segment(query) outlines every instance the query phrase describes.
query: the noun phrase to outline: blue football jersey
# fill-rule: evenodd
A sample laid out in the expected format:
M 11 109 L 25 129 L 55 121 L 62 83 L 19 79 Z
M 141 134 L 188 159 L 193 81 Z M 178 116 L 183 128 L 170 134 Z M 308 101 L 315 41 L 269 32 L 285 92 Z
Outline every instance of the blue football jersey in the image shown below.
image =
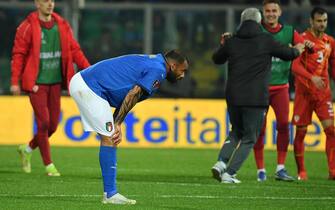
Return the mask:
M 109 59 L 101 61 L 80 72 L 87 85 L 99 96 L 107 100 L 112 107 L 119 108 L 128 92 L 136 85 L 140 86 L 147 94 L 142 95 L 141 100 L 143 100 L 151 96 L 159 87 L 166 77 L 166 67 L 165 60 L 162 54 L 148 55 L 135 54 L 131 55 L 127 55 Z

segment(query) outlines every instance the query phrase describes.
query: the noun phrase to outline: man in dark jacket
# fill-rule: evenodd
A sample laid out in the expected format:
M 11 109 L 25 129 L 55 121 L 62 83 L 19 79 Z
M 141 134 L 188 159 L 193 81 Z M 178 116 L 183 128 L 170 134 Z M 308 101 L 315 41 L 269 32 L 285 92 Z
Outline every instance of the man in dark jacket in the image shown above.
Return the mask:
M 213 177 L 223 183 L 241 183 L 235 176 L 242 164 L 249 154 L 258 137 L 262 124 L 266 108 L 269 103 L 269 98 L 268 87 L 270 79 L 271 69 L 271 62 L 272 56 L 280 58 L 284 60 L 292 60 L 299 56 L 304 49 L 304 44 L 298 44 L 293 48 L 283 45 L 276 41 L 268 34 L 262 32 L 260 25 L 261 19 L 261 15 L 258 9 L 254 8 L 248 8 L 243 11 L 241 15 L 241 24 L 236 33 L 232 37 L 221 40 L 221 45 L 218 50 L 214 53 L 213 58 L 214 63 L 219 64 L 223 64 L 228 60 L 228 77 L 226 93 L 227 104 L 230 120 L 232 125 L 232 129 L 223 146 L 219 154 L 218 161 L 212 168 Z

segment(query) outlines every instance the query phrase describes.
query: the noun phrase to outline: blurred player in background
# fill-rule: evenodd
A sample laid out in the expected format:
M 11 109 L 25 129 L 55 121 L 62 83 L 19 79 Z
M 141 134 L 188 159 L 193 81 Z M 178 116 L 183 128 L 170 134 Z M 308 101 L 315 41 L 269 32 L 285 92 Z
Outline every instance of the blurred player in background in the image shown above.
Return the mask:
M 101 138 L 100 152 L 99 157 L 103 180 L 104 192 L 102 203 L 121 204 L 135 204 L 137 201 L 129 199 L 118 193 L 116 185 L 117 155 L 117 146 L 121 141 L 122 136 L 121 131 L 121 125 L 127 114 L 137 103 L 150 97 L 157 91 L 161 84 L 166 79 L 173 83 L 183 78 L 188 68 L 188 62 L 185 56 L 175 49 L 164 54 L 148 55 L 127 55 L 102 61 L 76 74 L 70 82 L 70 94 L 75 100 L 80 111 L 82 123 L 85 131 L 94 131 L 98 133 Z M 111 107 L 116 107 L 113 115 L 111 111 Z
M 271 58 L 274 56 L 287 60 L 294 60 L 304 49 L 304 44 L 297 44 L 295 49 L 277 42 L 271 35 L 262 32 L 261 25 L 261 15 L 258 9 L 254 8 L 248 8 L 243 11 L 241 15 L 241 24 L 237 31 L 232 37 L 222 40 L 219 48 L 213 55 L 213 61 L 217 64 L 223 64 L 228 60 L 228 76 L 226 92 L 226 98 L 229 116 L 232 127 L 231 131 L 224 143 L 218 156 L 218 160 L 212 168 L 212 174 L 214 178 L 223 183 L 241 183 L 236 177 L 236 174 L 248 156 L 256 141 L 261 129 L 265 112 L 269 104 L 269 94 L 268 89 L 271 73 Z
M 47 176 L 61 176 L 53 163 L 50 152 L 49 138 L 56 130 L 58 124 L 60 113 L 60 101 L 62 85 L 65 89 L 74 73 L 73 62 L 81 69 L 88 67 L 89 63 L 74 38 L 69 24 L 61 17 L 57 14 L 53 12 L 55 4 L 54 0 L 35 0 L 35 4 L 37 11 L 33 12 L 21 23 L 17 29 L 12 55 L 11 69 L 12 73 L 11 78 L 11 92 L 15 95 L 19 95 L 22 90 L 28 92 L 31 104 L 34 111 L 34 117 L 37 123 L 37 132 L 29 143 L 29 145 L 21 145 L 18 150 L 21 156 L 23 172 L 31 173 L 31 156 L 32 152 L 35 148 L 39 147 L 43 162 L 46 167 Z
M 335 43 L 334 38 L 325 33 L 328 19 L 327 10 L 317 7 L 312 10 L 310 20 L 310 28 L 301 35 L 306 39 L 310 40 L 315 43 L 314 51 L 305 51 L 299 58 L 293 62 L 293 71 L 295 74 L 295 91 L 294 112 L 292 121 L 295 126 L 296 124 L 296 133 L 294 141 L 294 152 L 298 170 L 298 180 L 305 180 L 308 178 L 304 164 L 304 140 L 307 130 L 307 126 L 311 123 L 312 113 L 315 112 L 322 124 L 326 137 L 326 153 L 328 161 L 329 175 L 329 179 L 335 180 L 335 140 L 334 117 L 334 112 L 332 104 L 332 100 L 328 70 L 328 64 L 330 63 L 332 70 L 332 78 L 335 79 Z
M 290 176 L 285 168 L 285 163 L 289 142 L 289 127 L 288 129 L 289 121 L 289 75 L 291 68 L 291 61 L 285 61 L 273 56 L 272 60 L 271 73 L 271 77 L 269 89 L 270 98 L 269 99 L 269 104 L 274 111 L 277 123 L 276 125 L 277 133 L 277 166 L 275 176 L 275 180 L 292 181 L 295 179 Z M 289 25 L 279 23 L 279 19 L 282 13 L 280 5 L 280 0 L 263 0 L 263 16 L 262 27 L 263 31 L 273 36 L 275 40 L 276 40 L 283 44 L 287 45 L 291 44 L 293 45 L 304 42 L 303 38 Z M 257 181 L 266 181 L 266 173 L 264 161 L 264 139 L 266 127 L 266 116 L 265 116 L 262 130 L 254 147 L 254 153 L 257 169 Z

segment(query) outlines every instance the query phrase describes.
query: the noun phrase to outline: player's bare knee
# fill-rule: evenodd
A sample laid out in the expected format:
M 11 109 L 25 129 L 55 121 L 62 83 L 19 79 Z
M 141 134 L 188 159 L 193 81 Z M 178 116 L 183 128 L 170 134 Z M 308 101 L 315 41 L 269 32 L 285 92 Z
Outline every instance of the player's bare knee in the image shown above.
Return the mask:
M 114 145 L 112 139 L 112 137 L 101 135 L 100 134 L 101 140 L 101 145 L 104 146 L 113 146 Z

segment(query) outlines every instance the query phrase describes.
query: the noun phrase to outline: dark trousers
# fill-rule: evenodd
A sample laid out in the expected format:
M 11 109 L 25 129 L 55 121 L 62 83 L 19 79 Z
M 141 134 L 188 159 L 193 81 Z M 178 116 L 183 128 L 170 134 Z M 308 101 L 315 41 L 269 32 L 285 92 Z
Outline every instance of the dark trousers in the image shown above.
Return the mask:
M 228 111 L 230 120 L 232 127 L 229 135 L 225 141 L 220 151 L 218 159 L 222 161 L 227 164 L 227 168 L 226 172 L 231 175 L 235 174 L 240 168 L 248 156 L 256 141 L 260 133 L 265 113 L 266 107 L 239 106 L 233 106 L 228 104 Z
M 53 85 L 39 85 L 39 90 L 35 93 L 29 93 L 30 101 L 33 108 L 35 117 L 37 124 L 37 133 L 29 143 L 29 146 L 33 149 L 39 146 L 40 152 L 43 160 L 44 166 L 52 163 L 50 151 L 50 147 L 48 139 L 56 130 L 58 125 L 60 113 L 61 84 L 55 84 Z

